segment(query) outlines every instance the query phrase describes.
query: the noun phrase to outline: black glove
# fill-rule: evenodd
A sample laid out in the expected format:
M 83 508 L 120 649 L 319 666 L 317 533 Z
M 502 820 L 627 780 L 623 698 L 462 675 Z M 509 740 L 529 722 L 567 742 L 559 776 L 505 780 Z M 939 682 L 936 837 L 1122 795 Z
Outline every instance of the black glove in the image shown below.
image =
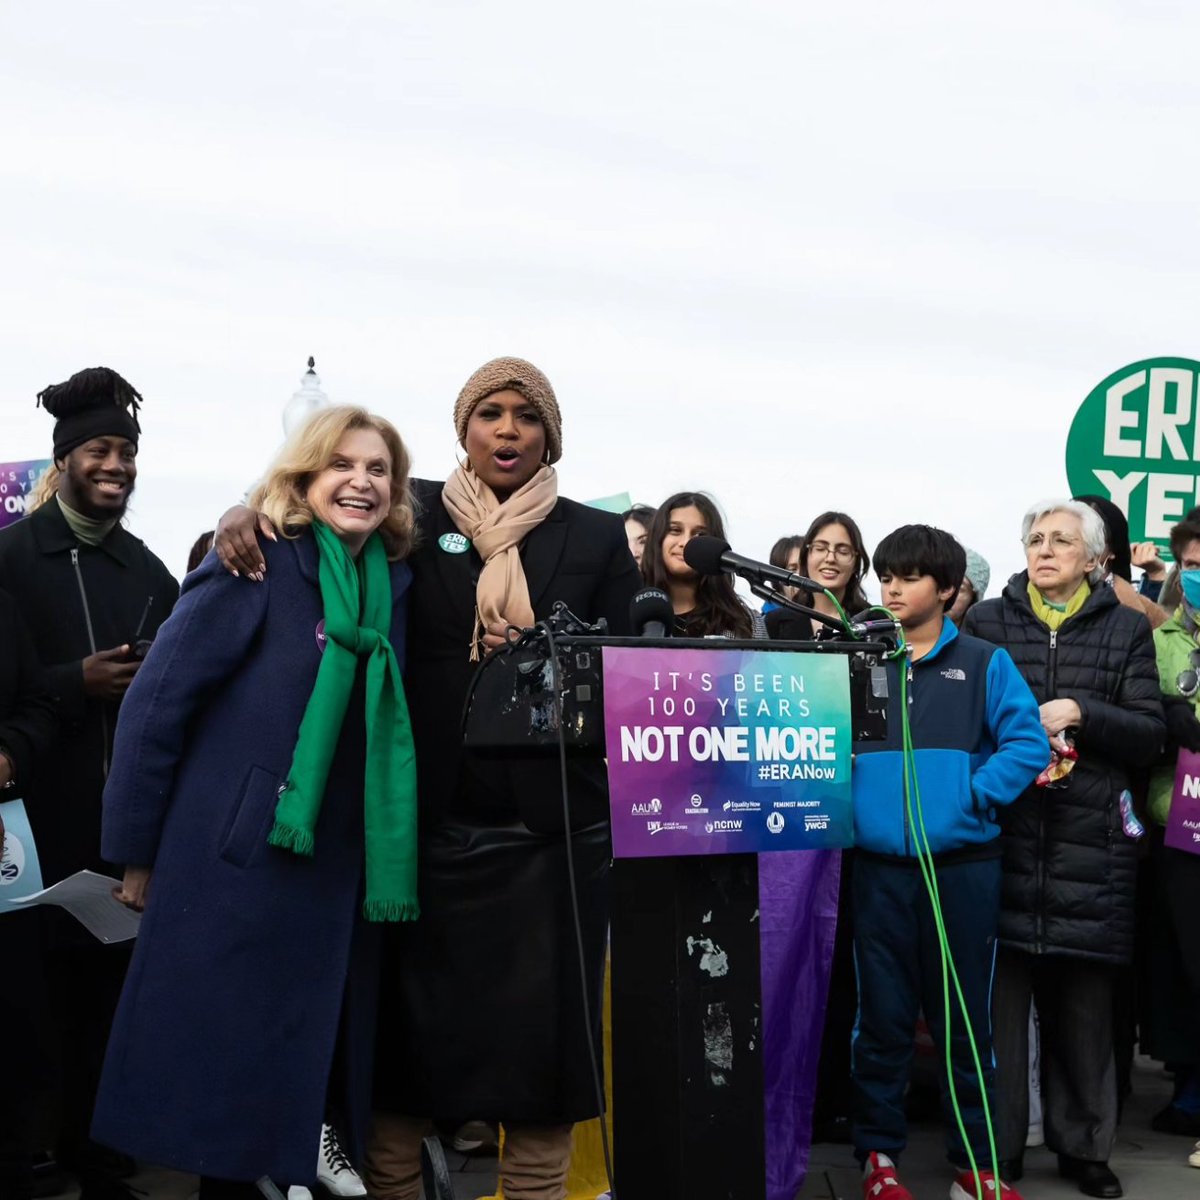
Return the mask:
M 1168 747 L 1180 748 L 1195 752 L 1200 750 L 1200 723 L 1195 716 L 1191 700 L 1183 697 L 1164 698 L 1164 710 L 1167 729 Z

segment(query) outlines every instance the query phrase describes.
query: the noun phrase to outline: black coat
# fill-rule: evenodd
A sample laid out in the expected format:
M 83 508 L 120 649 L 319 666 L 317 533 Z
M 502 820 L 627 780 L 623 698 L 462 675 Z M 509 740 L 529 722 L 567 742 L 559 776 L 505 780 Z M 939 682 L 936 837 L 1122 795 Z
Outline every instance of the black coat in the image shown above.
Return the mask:
M 377 1075 L 377 1107 L 408 1114 L 463 1119 L 468 1113 L 515 1122 L 557 1124 L 596 1115 L 588 1044 L 599 1054 L 601 1000 L 608 911 L 609 842 L 606 773 L 601 758 L 569 760 L 572 847 L 592 1023 L 585 1024 L 565 853 L 558 756 L 481 758 L 463 752 L 461 726 L 463 704 L 477 665 L 469 660 L 480 559 L 474 549 L 454 554 L 439 539 L 458 533 L 441 500 L 441 484 L 418 481 L 422 544 L 412 557 L 406 678 L 418 765 L 420 797 L 420 921 L 386 930 Z M 534 613 L 544 619 L 559 599 L 586 622 L 606 617 L 614 633 L 627 631 L 629 602 L 641 583 L 619 518 L 561 498 L 547 518 L 527 535 L 520 548 Z
M 4 591 L 0 591 L 0 744 L 13 758 L 13 775 L 16 786 L 8 791 L 0 790 L 0 802 L 27 791 L 38 761 L 47 753 L 57 734 L 58 723 L 55 708 L 46 684 L 27 628 L 15 600 Z
M 1110 587 L 1094 590 L 1081 610 L 1052 634 L 1035 616 L 1027 592 L 1028 574 L 1011 578 L 1002 596 L 973 606 L 964 622 L 964 630 L 1006 648 L 1040 704 L 1056 698 L 1076 699 L 1083 717 L 1074 742 L 1080 756 L 1064 787 L 1031 787 L 1000 815 L 1005 855 L 1000 936 L 1003 942 L 1028 952 L 1075 956 L 1113 963 L 1128 963 L 1133 952 L 1136 843 L 1124 834 L 1119 802 L 1121 792 L 1129 787 L 1131 770 L 1148 767 L 1158 758 L 1165 732 L 1151 628 L 1142 614 L 1120 604 Z
M 465 553 L 446 552 L 438 539 L 458 532 L 442 501 L 442 483 L 416 479 L 413 486 L 420 505 L 421 544 L 409 560 L 415 576 L 410 602 L 406 688 L 414 698 L 412 718 L 417 751 L 422 827 L 435 823 L 456 791 L 463 759 L 461 727 L 465 697 L 478 664 L 468 658 L 475 621 L 475 589 L 483 562 L 473 547 Z M 611 634 L 629 632 L 629 603 L 642 583 L 619 521 L 611 515 L 561 497 L 547 518 L 527 536 L 520 550 L 536 619 L 546 618 L 561 599 L 577 617 L 589 622 L 606 616 Z M 520 803 L 522 817 L 531 828 L 562 828 L 558 758 L 493 760 L 486 769 L 499 774 Z M 580 824 L 607 819 L 607 774 L 602 759 L 571 759 L 569 771 L 573 810 Z
M 0 586 L 14 597 L 32 637 L 60 722 L 59 735 L 24 797 L 47 886 L 83 868 L 112 872 L 100 859 L 100 801 L 109 762 L 119 706 L 85 696 L 81 661 L 94 652 L 153 637 L 178 598 L 178 584 L 156 556 L 119 524 L 97 548 L 79 544 L 54 500 L 0 532 Z

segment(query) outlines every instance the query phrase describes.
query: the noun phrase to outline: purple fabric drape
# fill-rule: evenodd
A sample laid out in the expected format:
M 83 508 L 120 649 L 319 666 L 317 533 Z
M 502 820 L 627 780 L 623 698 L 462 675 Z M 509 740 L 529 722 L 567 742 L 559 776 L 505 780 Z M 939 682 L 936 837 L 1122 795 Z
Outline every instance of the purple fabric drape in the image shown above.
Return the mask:
M 805 1180 L 810 1149 L 812 1112 L 836 926 L 841 859 L 841 851 L 770 852 L 759 856 L 759 889 L 763 1031 L 764 1106 L 767 1200 L 792 1200 Z

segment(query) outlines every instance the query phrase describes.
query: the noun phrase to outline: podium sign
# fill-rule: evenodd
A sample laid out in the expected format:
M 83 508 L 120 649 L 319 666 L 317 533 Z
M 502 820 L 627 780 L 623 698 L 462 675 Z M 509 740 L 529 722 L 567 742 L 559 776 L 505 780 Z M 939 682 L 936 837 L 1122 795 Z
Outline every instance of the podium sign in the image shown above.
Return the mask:
M 603 650 L 605 723 L 613 847 L 616 858 L 717 854 L 846 847 L 853 841 L 850 776 L 852 739 L 848 663 L 842 655 L 751 649 L 665 649 L 605 646 Z

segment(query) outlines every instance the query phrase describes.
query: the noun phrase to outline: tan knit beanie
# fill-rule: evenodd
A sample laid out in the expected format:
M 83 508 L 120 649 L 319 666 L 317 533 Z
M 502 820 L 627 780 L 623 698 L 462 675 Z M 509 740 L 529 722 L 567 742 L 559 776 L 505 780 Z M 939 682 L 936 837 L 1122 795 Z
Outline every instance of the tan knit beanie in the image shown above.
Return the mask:
M 473 373 L 462 389 L 455 404 L 454 421 L 459 440 L 464 444 L 469 416 L 480 401 L 496 392 L 511 389 L 517 391 L 536 409 L 543 423 L 546 439 L 547 463 L 555 463 L 562 455 L 562 418 L 553 388 L 545 375 L 528 361 L 514 357 L 500 357 L 487 362 Z

